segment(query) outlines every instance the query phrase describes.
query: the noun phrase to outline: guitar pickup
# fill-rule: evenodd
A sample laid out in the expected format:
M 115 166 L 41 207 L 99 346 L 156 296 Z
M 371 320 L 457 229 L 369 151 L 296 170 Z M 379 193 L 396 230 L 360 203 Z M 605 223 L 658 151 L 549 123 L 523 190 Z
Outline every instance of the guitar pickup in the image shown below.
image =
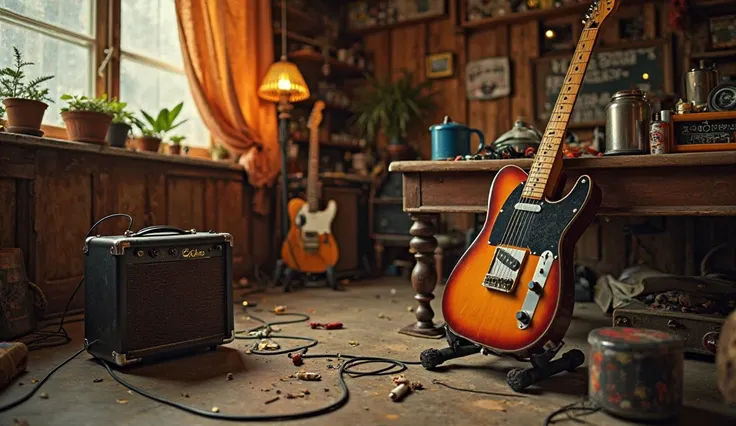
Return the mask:
M 541 204 L 535 204 L 519 202 L 515 204 L 514 208 L 517 210 L 526 211 L 530 212 L 537 213 L 541 212 L 542 207 Z

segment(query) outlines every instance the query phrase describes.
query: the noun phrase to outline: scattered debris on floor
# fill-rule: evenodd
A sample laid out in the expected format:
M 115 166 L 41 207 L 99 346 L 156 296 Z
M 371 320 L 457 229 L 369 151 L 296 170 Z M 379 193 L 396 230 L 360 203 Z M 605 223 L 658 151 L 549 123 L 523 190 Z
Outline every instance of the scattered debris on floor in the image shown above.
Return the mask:
M 408 312 L 414 312 L 414 307 L 410 306 L 408 306 L 407 309 Z
M 348 279 L 344 279 L 340 281 L 340 284 L 344 286 L 350 284 L 350 280 Z
M 358 342 L 354 340 L 350 340 L 348 343 L 352 346 L 354 347 L 359 346 L 359 343 Z
M 40 379 L 32 378 L 31 381 L 32 384 L 36 384 L 39 380 Z
M 392 401 L 397 402 L 401 401 L 408 393 L 418 390 L 424 389 L 423 385 L 419 382 L 411 382 L 403 374 L 398 376 L 393 376 L 392 381 L 396 387 L 389 393 L 389 397 Z
M 393 288 L 390 290 L 390 294 L 393 296 L 394 296 L 398 293 L 397 292 L 395 288 Z
M 396 420 L 400 417 L 398 415 L 394 414 L 388 414 L 384 417 L 389 420 Z
M 234 377 L 232 373 L 227 373 L 226 378 L 227 381 L 230 381 L 234 379 Z
M 274 341 L 270 339 L 264 338 L 259 341 L 256 346 L 259 351 L 267 350 L 271 351 L 280 349 L 280 345 Z
M 486 399 L 482 400 L 473 401 L 473 405 L 487 410 L 493 411 L 506 412 L 505 401 L 501 401 Z
M 127 404 L 128 402 L 128 400 L 124 398 L 115 399 L 117 400 L 115 401 L 119 404 Z
M 289 358 L 293 361 L 292 362 L 295 366 L 299 366 L 303 365 L 303 357 L 302 353 L 298 353 L 294 354 L 289 354 Z
M 331 390 L 328 388 L 324 388 L 324 392 L 328 392 Z
M 296 374 L 296 378 L 300 380 L 309 381 L 320 381 L 321 379 L 321 375 L 317 373 L 311 372 L 301 371 Z
M 18 386 L 23 386 L 24 384 L 24 382 L 20 381 L 22 382 L 18 382 Z
M 390 321 L 391 319 L 390 317 L 382 313 L 379 313 L 377 317 L 381 319 L 386 319 Z
M 276 306 L 273 311 L 276 314 L 282 314 L 286 312 L 287 308 L 285 305 L 278 305 L 280 306 Z
M 105 379 L 101 378 L 97 378 L 93 379 L 94 384 L 95 383 L 99 383 L 103 381 Z
M 312 329 L 318 329 L 318 328 L 327 330 L 342 329 L 343 327 L 343 323 L 339 322 L 324 323 L 314 322 L 310 322 L 309 325 Z
M 220 411 L 220 409 L 219 408 L 215 406 L 216 407 L 212 407 L 211 411 L 214 413 L 219 413 Z
M 188 398 L 191 396 L 187 393 L 181 393 L 181 397 L 182 395 L 184 398 Z
M 280 396 L 275 396 L 275 397 L 265 401 L 264 404 L 270 404 L 279 400 L 280 398 Z
M 15 418 L 14 421 L 14 426 L 30 426 L 29 422 L 27 420 L 23 419 L 19 419 Z
M 49 397 L 49 395 L 45 392 L 41 392 L 39 395 L 40 398 L 43 399 L 48 399 Z

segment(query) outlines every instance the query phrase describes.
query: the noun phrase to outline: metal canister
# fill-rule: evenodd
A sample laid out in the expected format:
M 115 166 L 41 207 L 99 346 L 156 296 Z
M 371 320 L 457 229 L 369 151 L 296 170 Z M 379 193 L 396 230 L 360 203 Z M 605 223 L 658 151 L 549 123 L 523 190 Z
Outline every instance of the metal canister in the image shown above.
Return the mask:
M 655 330 L 620 327 L 607 327 L 592 330 L 587 338 L 591 348 L 589 363 L 589 398 L 597 403 L 603 410 L 620 417 L 632 420 L 666 420 L 678 415 L 682 406 L 683 384 L 683 340 L 675 335 Z
M 701 112 L 707 110 L 708 100 L 709 93 L 718 85 L 719 75 L 717 70 L 713 68 L 706 68 L 704 61 L 701 61 L 699 68 L 686 72 L 685 81 L 687 101 L 693 105 L 693 112 Z
M 649 135 L 650 107 L 642 91 L 638 89 L 620 91 L 613 95 L 611 101 L 606 107 L 606 146 L 605 155 L 643 154 L 649 152 Z
M 668 140 L 668 124 L 660 119 L 660 114 L 656 114 L 655 119 L 651 122 L 649 139 L 650 145 L 650 154 L 656 155 L 659 154 L 663 154 L 667 152 Z

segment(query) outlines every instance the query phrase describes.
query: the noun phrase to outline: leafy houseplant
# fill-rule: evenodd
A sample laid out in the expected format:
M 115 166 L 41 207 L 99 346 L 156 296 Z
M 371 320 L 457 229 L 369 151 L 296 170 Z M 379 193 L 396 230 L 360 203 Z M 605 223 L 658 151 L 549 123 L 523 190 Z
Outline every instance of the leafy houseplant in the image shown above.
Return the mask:
M 161 141 L 165 138 L 166 134 L 187 121 L 185 120 L 175 123 L 176 119 L 181 111 L 183 105 L 183 101 L 170 110 L 166 108 L 162 109 L 158 114 L 156 118 L 142 110 L 141 113 L 144 117 L 146 122 L 141 121 L 140 119 L 134 118 L 133 123 L 139 130 L 141 134 L 133 138 L 131 141 L 134 147 L 139 150 L 150 151 L 158 151 Z
M 106 95 L 95 98 L 89 98 L 85 96 L 76 96 L 65 94 L 60 99 L 67 102 L 67 105 L 61 109 L 61 115 L 65 123 L 67 133 L 70 139 L 76 141 L 105 145 L 107 132 L 113 116 L 110 110 L 110 104 Z
M 44 114 L 48 106 L 44 101 L 54 102 L 48 96 L 49 90 L 41 86 L 44 82 L 51 80 L 54 76 L 37 77 L 26 82 L 27 77 L 24 68 L 35 64 L 31 62 L 24 62 L 21 53 L 17 48 L 13 46 L 15 62 L 14 66 L 0 69 L 0 95 L 7 110 L 7 128 L 9 132 L 42 136 L 43 132 L 40 129 Z
M 112 121 L 107 131 L 106 140 L 110 146 L 122 148 L 125 147 L 129 135 L 135 118 L 132 112 L 126 110 L 127 103 L 117 101 L 114 99 L 109 102 L 109 108 L 112 115 Z
M 170 139 L 169 148 L 169 153 L 173 155 L 180 155 L 181 151 L 181 142 L 187 138 L 184 136 L 176 135 L 178 136 L 172 136 L 168 139 Z
M 218 143 L 218 144 L 213 145 L 215 146 L 211 149 L 211 158 L 214 160 L 223 160 L 229 158 L 229 152 L 223 145 Z
M 0 131 L 4 131 L 4 126 L 5 122 L 4 118 L 5 112 L 5 108 L 2 106 L 0 106 Z
M 354 122 L 358 130 L 369 141 L 374 142 L 380 132 L 390 140 L 389 152 L 399 153 L 406 150 L 406 137 L 415 126 L 421 124 L 427 113 L 435 107 L 433 99 L 434 93 L 429 91 L 432 84 L 432 80 L 427 80 L 418 84 L 414 84 L 414 75 L 404 69 L 400 78 L 394 81 L 388 80 L 380 80 L 369 77 L 367 86 L 358 92 L 357 100 L 353 108 L 355 113 Z

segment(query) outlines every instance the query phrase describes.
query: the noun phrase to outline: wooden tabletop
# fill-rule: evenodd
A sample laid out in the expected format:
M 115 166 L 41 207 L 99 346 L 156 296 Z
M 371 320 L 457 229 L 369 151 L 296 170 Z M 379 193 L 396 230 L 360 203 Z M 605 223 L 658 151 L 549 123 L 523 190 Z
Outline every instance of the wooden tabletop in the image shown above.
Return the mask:
M 599 214 L 608 215 L 681 215 L 736 216 L 736 151 L 577 158 L 564 159 L 564 169 L 567 176 L 567 189 L 571 188 L 577 178 L 587 174 L 602 190 L 604 199 Z M 489 188 L 496 171 L 507 165 L 515 165 L 528 170 L 532 163 L 530 159 L 508 160 L 448 161 L 404 161 L 390 163 L 389 171 L 404 174 L 404 210 L 411 213 L 442 213 L 451 212 L 482 213 L 486 211 Z

